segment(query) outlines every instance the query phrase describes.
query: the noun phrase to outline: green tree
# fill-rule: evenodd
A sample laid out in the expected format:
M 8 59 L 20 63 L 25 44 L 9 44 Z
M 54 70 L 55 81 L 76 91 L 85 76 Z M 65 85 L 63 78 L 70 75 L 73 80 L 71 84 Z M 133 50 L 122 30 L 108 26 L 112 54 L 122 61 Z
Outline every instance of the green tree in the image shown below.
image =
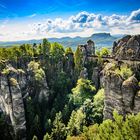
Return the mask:
M 103 115 L 104 101 L 104 89 L 100 89 L 93 98 L 94 102 L 93 100 L 94 109 L 93 118 L 94 118 L 94 122 L 99 123 L 101 123 L 103 119 Z
M 84 113 L 83 113 L 81 109 L 80 109 L 76 111 L 73 111 L 70 118 L 70 119 L 68 123 L 67 130 L 68 128 L 68 135 L 72 135 L 70 136 L 75 135 L 76 135 L 80 134 L 83 130 L 83 126 L 85 125 L 85 117 L 86 117 Z
M 51 45 L 45 37 L 43 40 L 42 47 L 44 56 L 49 55 L 49 52 Z
M 80 47 L 77 47 L 76 51 L 75 52 L 74 57 L 75 67 L 78 74 L 78 76 L 83 67 L 83 55 L 81 50 Z
M 100 52 L 101 57 L 102 56 L 106 56 L 110 55 L 111 52 L 110 51 L 108 48 L 102 48 Z
M 64 123 L 62 123 L 62 114 L 60 111 L 58 114 L 57 112 L 55 119 L 53 123 L 53 127 L 52 131 L 51 136 L 53 140 L 64 140 L 66 137 L 66 128 Z
M 63 46 L 55 42 L 56 43 L 51 44 L 50 54 L 51 58 L 53 61 L 53 62 L 57 63 L 57 62 L 61 61 L 64 55 L 64 50 Z
M 84 131 L 80 136 L 86 137 L 85 138 L 85 139 L 90 140 L 139 140 L 140 138 L 140 113 L 136 114 L 138 115 L 131 114 L 127 115 L 125 121 L 123 117 L 124 116 L 118 115 L 118 114 L 115 110 L 113 113 L 114 120 L 107 120 L 103 121 L 103 123 L 99 125 L 97 124 L 92 125 L 88 127 L 84 127 Z
M 85 100 L 89 98 L 89 99 L 92 98 L 93 94 L 94 95 L 96 89 L 92 84 L 90 80 L 84 79 L 82 79 L 82 78 L 78 80 L 77 83 L 76 87 L 72 89 L 72 93 L 73 93 L 72 95 L 73 101 L 76 106 L 78 106 L 82 105 Z
M 95 111 L 94 113 L 94 107 L 93 103 L 91 99 L 86 99 L 83 104 L 80 108 L 81 110 L 82 108 L 82 110 L 85 115 L 86 126 L 88 126 L 94 123 L 95 122 L 94 119 L 94 115 Z
M 67 49 L 66 47 L 65 54 L 65 55 L 72 54 L 73 54 L 73 52 L 71 48 L 69 46 Z

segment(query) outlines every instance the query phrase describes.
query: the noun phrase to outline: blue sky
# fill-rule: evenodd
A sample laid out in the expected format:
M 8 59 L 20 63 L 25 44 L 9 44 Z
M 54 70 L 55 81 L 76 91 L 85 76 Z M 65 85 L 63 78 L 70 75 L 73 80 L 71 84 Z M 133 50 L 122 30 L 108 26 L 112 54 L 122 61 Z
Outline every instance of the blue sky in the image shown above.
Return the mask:
M 23 17 L 35 14 L 38 15 L 46 15 L 46 16 L 51 18 L 60 16 L 61 17 L 66 17 L 72 14 L 75 14 L 79 12 L 84 11 L 96 13 L 104 14 L 108 15 L 116 13 L 117 14 L 128 14 L 132 11 L 138 9 L 140 6 L 140 1 L 138 0 L 0 0 L 0 17 L 1 19 L 8 18 L 14 18 Z
M 68 36 L 72 36 L 83 35 L 81 34 L 88 36 L 95 32 L 110 32 L 114 35 L 113 29 L 116 28 L 116 33 L 129 33 L 133 28 L 133 34 L 139 32 L 140 20 L 140 0 L 0 0 L 0 40 L 16 40 L 38 38 L 46 37 L 50 37 L 57 36 L 55 37 Z M 127 28 L 124 28 L 123 25 L 128 26 Z

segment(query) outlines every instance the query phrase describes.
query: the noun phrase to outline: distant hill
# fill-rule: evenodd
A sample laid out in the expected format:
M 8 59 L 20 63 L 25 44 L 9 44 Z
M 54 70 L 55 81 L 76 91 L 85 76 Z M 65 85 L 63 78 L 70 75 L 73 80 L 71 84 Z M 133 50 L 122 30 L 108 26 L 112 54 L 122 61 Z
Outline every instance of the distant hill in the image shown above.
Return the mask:
M 80 37 L 78 36 L 73 38 L 69 37 L 55 38 L 49 38 L 47 39 L 51 42 L 57 42 L 61 44 L 65 47 L 71 47 L 75 50 L 76 47 L 80 44 L 84 44 L 88 41 L 87 40 L 91 39 L 95 42 L 96 46 L 96 48 L 100 48 L 105 47 L 111 48 L 114 41 L 118 39 L 118 37 L 114 36 L 113 36 L 109 33 L 98 33 L 94 34 L 89 37 Z M 4 42 L 0 41 L 0 47 L 8 47 L 14 45 L 29 44 L 37 43 L 38 44 L 42 42 L 42 38 L 41 40 L 29 40 L 25 41 L 25 40 L 20 41 Z

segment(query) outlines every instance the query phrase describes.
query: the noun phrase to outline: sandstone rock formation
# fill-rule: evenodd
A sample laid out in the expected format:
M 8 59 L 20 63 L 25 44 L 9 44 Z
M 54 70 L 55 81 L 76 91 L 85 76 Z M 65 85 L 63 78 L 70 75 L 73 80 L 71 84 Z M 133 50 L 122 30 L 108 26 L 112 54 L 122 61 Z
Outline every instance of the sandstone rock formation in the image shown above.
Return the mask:
M 83 45 L 79 45 L 79 47 L 80 47 L 82 52 L 84 56 L 87 55 L 85 56 L 90 55 L 95 55 L 95 45 L 93 41 L 92 40 L 88 40 L 87 43 L 88 44 Z
M 83 70 L 81 70 L 79 78 L 87 79 L 88 77 L 87 67 L 86 69 L 84 66 Z
M 0 107 L 1 111 L 6 117 L 7 124 L 9 125 L 11 124 L 13 128 L 13 132 L 11 132 L 13 137 L 13 139 L 17 140 L 22 139 L 20 140 L 25 140 L 26 138 L 26 125 L 25 112 L 24 107 L 23 100 L 20 87 L 16 79 L 17 75 L 18 75 L 18 71 L 15 69 L 11 67 L 7 67 L 7 73 L 2 74 L 0 78 L 1 78 L 0 81 Z
M 116 42 L 114 42 L 113 46 L 113 50 L 112 54 L 116 57 L 114 58 L 121 59 L 140 59 L 140 35 L 138 35 L 132 36 L 128 35 L 124 37 Z
M 140 110 L 140 101 L 139 90 L 138 81 L 135 77 L 134 75 L 125 80 L 120 75 L 115 72 L 115 68 L 113 64 L 109 63 L 108 63 L 104 69 L 102 79 L 105 92 L 105 96 L 104 105 L 105 105 L 103 115 L 104 113 L 104 119 L 112 119 L 112 114 L 114 110 L 117 110 L 119 114 L 124 115 L 124 116 L 129 113 L 133 113 L 137 114 Z
M 99 72 L 99 68 L 98 67 L 94 67 L 93 70 L 92 77 L 92 81 L 96 88 L 96 90 L 98 90 L 100 86 L 100 80 L 99 76 L 100 78 Z
M 138 89 L 138 83 L 137 79 L 133 76 L 132 76 L 126 80 L 122 83 L 122 88 L 121 86 L 122 90 L 123 99 L 124 107 L 124 112 L 125 114 L 132 113 L 133 113 L 134 105 L 135 102 L 134 101 L 135 96 Z
M 95 55 L 95 45 L 93 41 L 92 40 L 88 40 L 87 43 L 88 44 L 82 45 L 77 46 L 79 47 L 82 53 L 83 57 L 83 66 L 85 66 L 87 62 L 88 58 L 88 56 Z
M 74 54 L 73 53 L 70 53 L 66 54 L 65 58 L 64 69 L 66 72 L 67 73 L 68 73 L 72 76 L 74 72 L 74 65 L 75 67 L 74 60 Z

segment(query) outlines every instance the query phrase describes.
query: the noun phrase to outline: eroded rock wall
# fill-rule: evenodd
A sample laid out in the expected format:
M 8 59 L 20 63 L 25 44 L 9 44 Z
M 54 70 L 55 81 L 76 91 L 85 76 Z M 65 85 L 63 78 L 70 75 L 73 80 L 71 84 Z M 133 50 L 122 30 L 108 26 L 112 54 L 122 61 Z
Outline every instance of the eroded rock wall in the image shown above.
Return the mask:
M 6 116 L 5 119 L 8 125 L 12 125 L 13 131 L 14 132 L 10 132 L 12 135 L 13 139 L 17 140 L 22 139 L 20 140 L 25 140 L 26 138 L 26 126 L 25 111 L 24 107 L 23 100 L 20 87 L 16 79 L 17 74 L 16 76 L 13 72 L 12 73 L 9 69 L 9 72 L 10 73 L 1 75 L 0 86 L 0 105 L 1 113 Z
M 116 57 L 114 58 L 121 59 L 140 59 L 140 35 L 136 35 L 132 36 L 128 35 L 124 37 L 123 38 L 118 40 L 119 41 L 114 42 L 113 46 L 113 50 L 112 54 Z
M 139 90 L 138 81 L 134 75 L 125 80 L 122 76 L 116 73 L 112 68 L 112 64 L 110 63 L 105 67 L 104 72 L 104 74 L 102 78 L 104 88 L 105 92 L 104 109 L 103 115 L 104 113 L 104 119 L 112 119 L 112 114 L 114 110 L 117 110 L 119 114 L 124 115 L 124 116 L 129 113 L 131 113 L 138 114 L 136 113 L 140 112 L 140 97 Z

